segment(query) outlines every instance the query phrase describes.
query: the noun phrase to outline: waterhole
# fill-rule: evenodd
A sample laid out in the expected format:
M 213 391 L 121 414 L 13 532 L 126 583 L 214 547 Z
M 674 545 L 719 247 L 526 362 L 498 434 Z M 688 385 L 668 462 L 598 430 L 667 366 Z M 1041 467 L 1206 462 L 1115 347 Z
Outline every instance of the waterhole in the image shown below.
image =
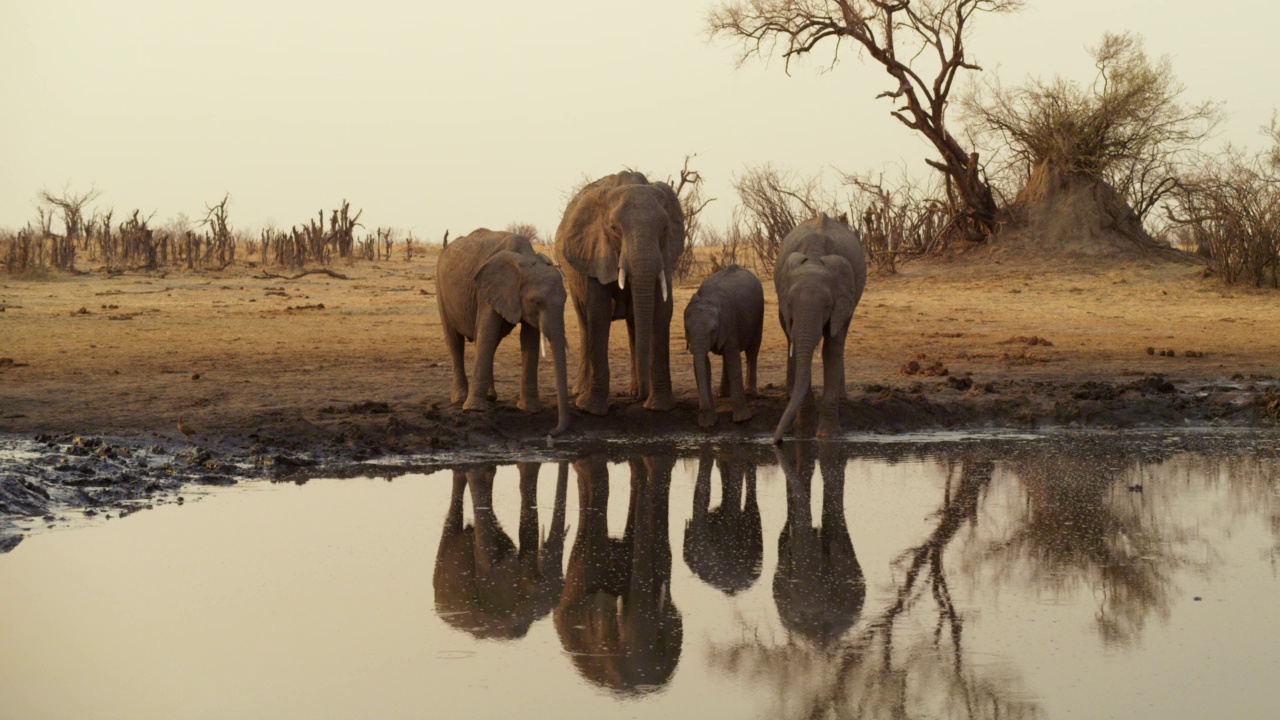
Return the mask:
M 1267 718 L 1280 706 L 1280 437 L 1265 435 L 1154 434 L 931 438 L 882 442 L 612 446 L 602 452 L 549 462 L 471 464 L 432 473 L 216 488 L 192 501 L 58 532 L 33 533 L 0 560 L 0 716 L 18 718 L 712 718 L 910 717 Z

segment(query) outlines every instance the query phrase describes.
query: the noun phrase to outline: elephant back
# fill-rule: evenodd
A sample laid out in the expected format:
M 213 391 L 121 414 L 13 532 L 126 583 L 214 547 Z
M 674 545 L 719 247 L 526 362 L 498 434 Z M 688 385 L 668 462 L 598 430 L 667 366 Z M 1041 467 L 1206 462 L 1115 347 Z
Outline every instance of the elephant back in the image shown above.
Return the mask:
M 775 289 L 780 297 L 785 293 L 785 260 L 790 254 L 798 253 L 814 256 L 839 255 L 849 262 L 854 271 L 855 283 L 855 305 L 863 292 L 867 275 L 865 256 L 859 235 L 846 225 L 828 216 L 824 213 L 797 225 L 781 242 L 774 269 Z
M 480 228 L 449 243 L 438 256 L 435 278 L 437 293 L 437 302 L 442 324 L 447 328 L 464 331 L 468 336 L 474 326 L 477 305 L 475 275 L 492 256 L 502 251 L 510 251 L 533 256 L 537 255 L 530 240 L 523 235 Z

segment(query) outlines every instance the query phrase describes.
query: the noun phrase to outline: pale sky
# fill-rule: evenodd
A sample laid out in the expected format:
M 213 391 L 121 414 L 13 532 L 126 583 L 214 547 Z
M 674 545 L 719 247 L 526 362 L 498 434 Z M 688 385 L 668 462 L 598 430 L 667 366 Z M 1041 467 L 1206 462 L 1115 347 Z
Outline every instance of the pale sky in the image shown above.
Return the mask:
M 0 0 L 0 227 L 17 228 L 33 218 L 36 191 L 99 188 L 98 206 L 154 211 L 158 222 L 182 212 L 194 218 L 229 191 L 232 227 L 254 231 L 268 221 L 287 228 L 349 199 L 367 227 L 394 226 L 431 240 L 524 220 L 552 235 L 567 191 L 578 182 L 632 166 L 659 180 L 677 173 L 684 154 L 695 152 L 713 202 L 707 212 L 718 225 L 735 204 L 730 178 L 748 165 L 766 162 L 802 173 L 908 169 L 922 173 L 926 145 L 888 115 L 888 76 L 844 47 L 838 67 L 828 72 L 830 49 L 784 72 L 781 60 L 736 66 L 737 49 L 724 41 L 709 42 L 704 30 L 709 1 L 672 0 L 620 3 L 580 0 L 448 2 L 225 0 L 211 4 L 164 0 Z M 1012 85 L 1032 74 L 1092 78 L 1087 52 L 1106 31 L 1139 31 L 1151 56 L 1169 54 L 1189 100 L 1224 100 L 1230 116 L 1218 139 L 1259 148 L 1257 130 L 1280 104 L 1274 33 L 1280 13 L 1274 1 L 1242 0 L 1213 7 L 1187 0 L 1030 0 L 1023 13 L 980 19 L 968 55 Z

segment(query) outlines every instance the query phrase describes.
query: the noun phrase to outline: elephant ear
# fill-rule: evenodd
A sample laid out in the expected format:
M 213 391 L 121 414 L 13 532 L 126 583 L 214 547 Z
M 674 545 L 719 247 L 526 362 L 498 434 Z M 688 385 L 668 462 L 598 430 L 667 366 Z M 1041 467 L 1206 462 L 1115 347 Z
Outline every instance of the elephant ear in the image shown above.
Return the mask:
M 837 255 L 827 255 L 820 258 L 821 262 L 832 271 L 835 276 L 835 301 L 830 320 L 833 334 L 838 329 L 846 328 L 852 319 L 859 295 L 858 282 L 852 265 L 844 257 Z
M 567 208 L 556 235 L 556 250 L 563 261 L 579 273 L 593 278 L 603 284 L 615 283 L 618 278 L 618 251 L 610 240 L 606 231 L 607 195 L 613 184 L 609 177 L 588 185 L 576 196 Z
M 478 298 L 488 303 L 509 323 L 518 324 L 522 318 L 521 296 L 520 292 L 521 276 L 519 265 L 522 256 L 507 250 L 494 255 L 478 270 L 474 278 Z
M 668 217 L 667 252 L 669 259 L 673 261 L 682 253 L 686 241 L 683 210 L 678 197 L 670 185 L 664 182 L 656 182 L 651 185 L 658 193 L 663 207 Z

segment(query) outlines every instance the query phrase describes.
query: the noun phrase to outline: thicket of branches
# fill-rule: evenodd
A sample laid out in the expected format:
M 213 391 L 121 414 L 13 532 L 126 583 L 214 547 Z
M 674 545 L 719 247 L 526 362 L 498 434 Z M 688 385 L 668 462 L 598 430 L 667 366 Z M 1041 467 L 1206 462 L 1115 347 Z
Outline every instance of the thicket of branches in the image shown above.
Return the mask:
M 114 211 L 89 208 L 100 193 L 64 190 L 60 195 L 42 190 L 37 197 L 37 221 L 15 232 L 0 232 L 0 264 L 9 276 L 49 270 L 76 272 L 78 263 L 99 264 L 103 272 L 146 271 L 184 267 L 190 270 L 223 269 L 242 257 L 255 258 L 257 262 L 292 267 L 314 264 L 326 265 L 338 259 L 390 259 L 395 248 L 403 247 L 406 260 L 412 260 L 417 241 L 410 233 L 402 239 L 395 229 L 380 227 L 362 237 L 357 236 L 361 211 L 352 213 L 348 201 L 330 212 L 326 226 L 324 210 L 303 226 L 292 226 L 288 232 L 269 227 L 254 237 L 232 227 L 229 215 L 230 195 L 205 206 L 205 214 L 195 225 L 182 214 L 160 227 L 153 225 L 154 216 L 135 209 L 122 222 L 114 223 Z M 62 233 L 56 232 L 55 223 L 61 225 Z
M 1084 84 L 1059 76 L 1050 80 L 1032 79 L 1019 86 L 1005 87 L 996 77 L 976 85 L 962 99 L 963 113 L 978 145 L 991 150 L 994 161 L 987 166 L 998 187 L 1021 188 L 1038 166 L 1063 175 L 1104 181 L 1119 193 L 1143 221 L 1178 187 L 1179 179 L 1203 160 L 1200 148 L 1222 119 L 1221 107 L 1209 101 L 1187 106 L 1181 99 L 1185 88 L 1177 79 L 1168 56 L 1154 61 L 1146 55 L 1139 35 L 1106 33 L 1097 47 L 1090 50 L 1097 71 L 1092 83 Z
M 1228 283 L 1245 283 L 1260 287 L 1280 288 L 1280 134 L 1274 122 L 1268 130 L 1274 144 L 1269 150 L 1253 155 L 1231 148 L 1205 164 L 1197 171 L 1186 176 L 1172 193 L 1168 211 L 1177 235 L 1208 260 L 1215 273 Z

